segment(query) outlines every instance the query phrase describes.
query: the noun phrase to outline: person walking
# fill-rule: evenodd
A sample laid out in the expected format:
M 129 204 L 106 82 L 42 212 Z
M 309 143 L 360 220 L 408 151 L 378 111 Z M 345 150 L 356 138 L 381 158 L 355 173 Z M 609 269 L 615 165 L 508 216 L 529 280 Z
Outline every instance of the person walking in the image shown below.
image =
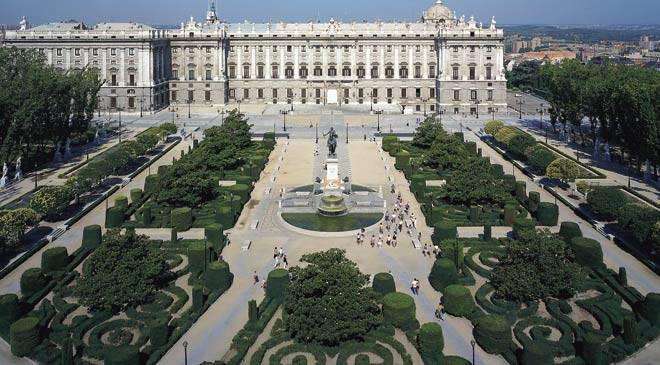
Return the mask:
M 278 253 L 280 258 L 284 256 L 284 254 L 283 247 L 280 247 Z
M 255 269 L 254 274 L 254 278 L 253 276 L 254 281 L 254 285 L 258 284 L 260 280 L 259 281 L 259 277 Z
M 275 255 L 275 261 L 274 268 L 278 268 L 280 265 L 280 263 L 279 256 Z
M 418 285 L 419 285 L 417 280 L 416 278 L 412 281 L 411 286 L 411 290 L 414 295 L 418 295 Z
M 276 259 L 278 256 L 278 249 L 276 246 L 274 249 L 273 255 L 273 259 Z
M 284 255 L 282 261 L 283 261 L 284 269 L 288 269 L 288 260 L 286 255 Z

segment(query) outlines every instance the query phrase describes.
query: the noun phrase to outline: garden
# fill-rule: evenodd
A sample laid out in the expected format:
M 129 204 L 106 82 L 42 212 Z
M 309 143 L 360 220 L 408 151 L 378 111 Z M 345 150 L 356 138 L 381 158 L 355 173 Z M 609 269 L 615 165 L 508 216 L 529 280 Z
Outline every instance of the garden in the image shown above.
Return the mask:
M 415 302 L 409 295 L 397 292 L 392 275 L 387 273 L 376 274 L 370 286 L 368 276 L 360 272 L 355 263 L 347 259 L 345 251 L 337 249 L 304 255 L 301 261 L 306 263 L 305 267 L 293 267 L 289 270 L 277 269 L 269 273 L 266 285 L 266 296 L 260 304 L 253 300 L 247 304 L 249 320 L 233 339 L 230 351 L 215 364 L 324 364 L 328 363 L 347 364 L 402 364 L 411 365 L 421 360 L 413 360 L 420 355 L 425 364 L 469 364 L 468 360 L 443 354 L 444 340 L 441 325 L 434 323 L 419 324 L 415 316 Z
M 502 165 L 491 164 L 487 157 L 483 157 L 475 142 L 465 142 L 462 133 L 449 134 L 432 117 L 421 123 L 411 142 L 400 141 L 396 136 L 383 136 L 383 149 L 396 159 L 395 167 L 403 172 L 410 183 L 410 188 L 421 205 L 427 224 L 435 229 L 433 239 L 436 244 L 443 239 L 454 237 L 457 226 L 485 226 L 488 231 L 493 226 L 511 226 L 518 224 L 549 226 L 556 226 L 558 219 L 558 207 L 554 204 L 540 201 L 540 194 L 536 191 L 527 193 L 525 181 L 517 181 L 514 175 L 506 174 Z
M 205 131 L 205 137 L 201 142 L 195 141 L 187 153 L 183 150 L 179 159 L 175 159 L 172 165 L 159 167 L 158 172 L 146 178 L 144 188 L 131 190 L 129 197 L 122 196 L 117 198 L 113 207 L 109 208 L 106 213 L 106 228 L 171 228 L 177 232 L 187 231 L 192 228 L 205 228 L 212 225 L 217 225 L 225 229 L 233 227 L 241 212 L 243 205 L 249 201 L 253 186 L 259 177 L 275 144 L 275 140 L 272 134 L 266 135 L 263 141 L 251 141 L 250 126 L 243 116 L 237 113 L 231 113 L 220 126 L 210 128 Z

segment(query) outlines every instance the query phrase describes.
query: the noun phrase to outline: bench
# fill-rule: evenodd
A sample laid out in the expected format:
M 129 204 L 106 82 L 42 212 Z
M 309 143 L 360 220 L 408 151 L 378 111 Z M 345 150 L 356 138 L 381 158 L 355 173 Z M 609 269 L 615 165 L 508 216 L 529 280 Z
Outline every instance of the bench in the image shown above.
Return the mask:
M 259 224 L 259 220 L 254 220 L 251 225 L 251 229 L 254 230 L 256 230 Z
M 413 239 L 413 244 L 414 248 L 418 250 L 422 248 L 421 242 L 415 236 Z
M 241 248 L 242 251 L 248 251 L 250 249 L 252 242 L 252 240 L 245 240 L 242 245 Z

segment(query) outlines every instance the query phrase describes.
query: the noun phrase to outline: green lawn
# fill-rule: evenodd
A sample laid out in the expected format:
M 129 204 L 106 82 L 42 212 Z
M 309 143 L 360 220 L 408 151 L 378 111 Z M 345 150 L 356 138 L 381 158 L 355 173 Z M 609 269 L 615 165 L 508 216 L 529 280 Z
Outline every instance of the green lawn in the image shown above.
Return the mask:
M 315 213 L 286 213 L 281 216 L 286 222 L 296 227 L 312 231 L 327 232 L 342 232 L 356 230 L 376 224 L 383 218 L 383 214 L 379 213 L 359 213 L 338 217 L 327 217 L 319 215 Z

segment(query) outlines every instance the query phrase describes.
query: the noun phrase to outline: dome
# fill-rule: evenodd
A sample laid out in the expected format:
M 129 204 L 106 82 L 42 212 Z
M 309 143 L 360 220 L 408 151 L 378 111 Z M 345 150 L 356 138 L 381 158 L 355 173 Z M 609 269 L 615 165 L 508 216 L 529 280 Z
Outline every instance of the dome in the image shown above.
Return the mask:
M 453 19 L 453 13 L 448 7 L 444 5 L 442 0 L 437 0 L 434 5 L 430 7 L 427 11 L 424 12 L 423 16 L 423 20 L 426 21 L 438 22 Z

